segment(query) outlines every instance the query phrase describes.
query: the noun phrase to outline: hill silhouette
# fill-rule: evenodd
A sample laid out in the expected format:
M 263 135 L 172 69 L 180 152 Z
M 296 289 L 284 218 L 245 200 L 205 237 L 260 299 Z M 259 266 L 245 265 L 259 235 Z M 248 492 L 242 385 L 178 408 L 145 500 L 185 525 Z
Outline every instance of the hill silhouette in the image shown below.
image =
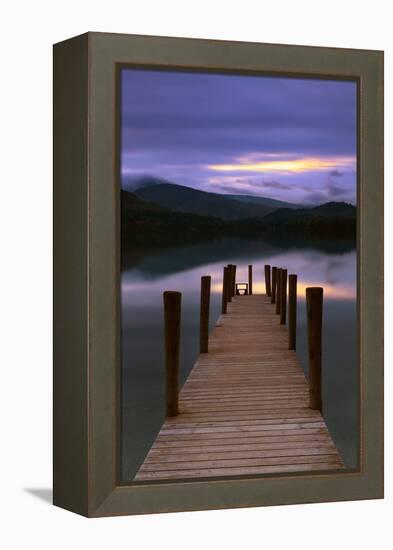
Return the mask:
M 343 239 L 347 243 L 354 243 L 356 234 L 356 207 L 346 203 L 331 202 L 313 208 L 297 209 L 281 208 L 262 217 L 232 220 L 224 220 L 214 216 L 205 216 L 172 210 L 142 199 L 133 192 L 121 190 L 121 229 L 122 265 L 134 265 L 138 260 L 138 256 L 143 255 L 149 250 L 181 246 L 228 238 L 246 238 L 259 239 L 276 244 L 291 241 L 295 247 L 297 243 L 303 247 L 309 241 L 321 243 L 333 239 Z
M 245 219 L 255 217 L 262 217 L 276 209 L 276 206 L 247 202 L 231 198 L 226 195 L 197 190 L 189 187 L 167 183 L 161 183 L 139 188 L 134 191 L 137 196 L 146 201 L 154 203 L 166 208 L 181 212 L 206 216 L 213 216 L 225 220 L 234 220 Z
M 307 208 L 306 205 L 293 203 L 270 198 L 268 197 L 258 196 L 243 194 L 230 194 L 225 196 L 232 199 L 253 204 L 257 204 L 272 208 L 272 209 L 287 208 L 291 208 L 295 209 L 302 208 Z

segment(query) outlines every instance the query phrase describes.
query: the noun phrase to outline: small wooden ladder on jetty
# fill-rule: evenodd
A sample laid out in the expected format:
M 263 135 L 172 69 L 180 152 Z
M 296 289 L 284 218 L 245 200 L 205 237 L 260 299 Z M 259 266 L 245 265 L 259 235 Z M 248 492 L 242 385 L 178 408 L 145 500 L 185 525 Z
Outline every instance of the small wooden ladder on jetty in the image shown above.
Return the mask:
M 166 293 L 167 418 L 136 476 L 136 481 L 200 478 L 227 476 L 313 472 L 342 469 L 344 465 L 323 419 L 321 397 L 321 361 L 322 289 L 307 289 L 307 300 L 310 370 L 310 380 L 307 382 L 296 354 L 296 275 L 290 275 L 287 285 L 287 270 L 265 266 L 266 294 L 252 294 L 252 266 L 249 266 L 249 295 L 235 295 L 236 266 L 227 266 L 224 270 L 222 313 L 209 337 L 208 330 L 210 287 L 210 277 L 203 277 L 201 288 L 201 352 L 181 391 L 177 391 L 180 329 L 180 293 Z

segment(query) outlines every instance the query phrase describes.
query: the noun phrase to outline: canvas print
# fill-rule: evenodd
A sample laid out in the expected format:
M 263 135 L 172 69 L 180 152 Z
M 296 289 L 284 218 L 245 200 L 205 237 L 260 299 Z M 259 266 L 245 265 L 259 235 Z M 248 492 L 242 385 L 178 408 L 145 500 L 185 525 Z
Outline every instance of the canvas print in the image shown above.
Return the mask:
M 357 351 L 357 278 L 356 213 L 358 164 L 357 81 L 346 80 L 123 67 L 118 76 L 119 187 L 121 211 L 121 384 L 120 424 L 121 446 L 121 478 L 123 482 L 194 480 L 246 476 L 312 475 L 359 468 L 359 369 Z

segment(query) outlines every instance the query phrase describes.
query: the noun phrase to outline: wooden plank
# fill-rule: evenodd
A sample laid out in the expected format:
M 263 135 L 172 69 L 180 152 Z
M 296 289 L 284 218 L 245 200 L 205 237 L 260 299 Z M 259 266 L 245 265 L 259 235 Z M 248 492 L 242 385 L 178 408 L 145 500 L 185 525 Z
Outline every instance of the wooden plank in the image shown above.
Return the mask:
M 213 427 L 186 427 L 182 428 L 176 427 L 172 429 L 170 426 L 161 430 L 161 435 L 172 435 L 182 433 L 186 434 L 195 433 L 215 433 L 238 432 L 248 432 L 271 431 L 277 431 L 284 430 L 282 431 L 296 430 L 300 432 L 304 429 L 320 427 L 324 429 L 325 425 L 323 421 L 320 422 L 310 423 L 299 424 L 301 423 L 271 425 L 259 425 L 255 426 L 251 425 L 233 426 L 218 426 L 214 425 Z
M 338 464 L 336 456 L 327 454 L 320 454 L 322 455 L 306 456 L 277 457 L 259 458 L 244 458 L 233 460 L 229 459 L 223 460 L 209 460 L 209 468 L 223 468 L 251 466 L 258 466 L 292 464 L 305 464 L 328 463 Z M 144 472 L 155 471 L 177 471 L 179 468 L 184 470 L 193 469 L 202 469 L 206 467 L 206 461 L 188 459 L 185 465 L 178 462 L 166 463 L 145 463 L 144 468 Z
M 281 419 L 285 420 L 289 418 L 288 411 L 276 411 L 272 412 L 262 411 L 254 411 L 256 412 L 248 411 L 225 411 L 215 413 L 214 418 L 216 421 L 237 419 L 241 420 L 246 419 L 259 419 L 263 420 L 276 419 Z M 319 418 L 319 416 L 310 411 L 303 409 L 291 409 L 290 414 L 291 418 L 307 417 L 308 418 Z M 176 418 L 178 423 L 187 423 L 196 418 L 194 413 L 183 413 Z M 202 421 L 206 419 L 209 421 L 212 419 L 211 413 L 207 412 L 198 413 L 197 419 Z
M 308 408 L 308 385 L 295 352 L 288 349 L 288 334 L 286 326 L 280 325 L 280 318 L 275 313 L 275 307 L 267 296 L 254 295 L 236 296 L 227 305 L 227 312 L 219 318 L 209 340 L 209 352 L 200 355 L 179 395 L 179 415 L 166 420 L 135 479 L 144 480 L 216 477 L 232 475 L 276 474 L 294 472 L 342 469 L 343 463 L 319 411 Z
M 217 460 L 227 460 L 255 458 L 282 457 L 281 463 L 285 463 L 287 457 L 301 456 L 306 457 L 316 455 L 333 455 L 337 462 L 337 454 L 335 449 L 318 448 L 313 447 L 301 449 L 275 449 L 244 451 L 229 451 L 225 450 L 216 452 L 206 452 L 193 455 L 193 460 L 205 461 L 205 463 Z M 175 462 L 188 462 L 190 458 L 189 454 L 168 454 L 166 449 L 160 449 L 155 452 L 150 452 L 145 460 L 144 464 Z M 205 466 L 209 466 L 207 463 Z
M 317 471 L 323 472 L 327 470 L 338 470 L 342 468 L 341 462 L 334 463 L 324 462 L 325 463 L 305 464 L 277 465 L 269 466 L 246 467 L 212 468 L 207 468 L 191 470 L 162 471 L 146 472 L 142 471 L 136 475 L 136 480 L 180 479 L 189 478 L 203 478 L 229 476 L 259 475 L 268 474 L 275 474 L 310 471 L 316 472 Z
M 268 426 L 275 427 L 271 429 L 277 429 L 280 425 L 281 427 L 300 423 L 305 424 L 312 424 L 312 428 L 316 425 L 320 425 L 321 423 L 320 419 L 316 417 L 312 418 L 306 418 L 298 417 L 300 418 L 280 419 L 273 419 L 263 420 L 259 419 L 229 420 L 201 420 L 198 417 L 197 421 L 167 423 L 172 429 L 175 428 L 187 426 L 187 428 L 208 427 L 224 427 L 232 426 L 236 427 L 247 426 Z
M 174 430 L 170 433 L 161 430 L 158 437 L 166 438 L 164 440 L 174 440 L 178 438 L 189 438 L 197 441 L 197 436 L 201 436 L 201 439 L 221 439 L 237 437 L 238 438 L 256 436 L 267 436 L 266 437 L 278 436 L 283 439 L 286 436 L 293 436 L 314 435 L 324 433 L 326 433 L 326 428 L 314 428 L 298 430 L 274 430 L 262 432 L 260 431 L 251 432 L 241 431 L 235 431 L 233 430 L 225 432 L 199 432 L 193 431 L 190 433 L 179 433 L 178 431 Z
M 306 448 L 318 446 L 318 448 L 326 447 L 330 448 L 334 448 L 334 445 L 330 439 L 314 440 L 305 441 L 266 443 L 256 443 L 256 442 L 241 444 L 237 439 L 231 440 L 233 444 L 222 444 L 214 445 L 218 442 L 211 441 L 205 442 L 184 441 L 178 442 L 164 442 L 156 441 L 153 449 L 151 449 L 150 453 L 155 453 L 157 449 L 165 448 L 168 454 L 174 453 L 178 453 L 180 448 L 183 453 L 193 453 L 200 452 L 202 447 L 209 447 L 208 452 L 220 451 L 222 448 L 229 451 L 242 450 L 284 449 L 299 448 Z

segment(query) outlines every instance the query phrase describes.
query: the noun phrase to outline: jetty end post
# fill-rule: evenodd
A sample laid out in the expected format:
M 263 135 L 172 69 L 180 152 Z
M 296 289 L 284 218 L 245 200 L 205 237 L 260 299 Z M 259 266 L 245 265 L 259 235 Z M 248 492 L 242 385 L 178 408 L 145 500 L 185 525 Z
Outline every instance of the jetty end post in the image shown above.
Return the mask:
M 211 276 L 202 276 L 201 279 L 200 311 L 200 353 L 208 353 L 209 324 L 210 299 L 211 285 Z
M 166 416 L 171 417 L 179 414 L 178 400 L 179 388 L 180 331 L 181 323 L 181 293 L 173 291 L 166 291 L 163 293 L 164 309 L 165 356 L 166 376 Z
M 271 303 L 274 304 L 275 304 L 276 300 L 276 294 L 277 274 L 277 267 L 273 265 L 271 275 L 272 275 L 271 288 Z
M 276 277 L 277 278 L 276 283 L 276 305 L 275 312 L 276 314 L 280 314 L 281 291 L 281 273 L 282 269 L 281 268 L 277 268 L 277 272 Z
M 236 295 L 235 294 L 235 290 L 236 270 L 236 266 L 233 264 L 228 264 L 229 269 L 230 267 L 229 274 L 229 294 L 231 298 Z
M 253 267 L 254 266 L 250 265 L 248 267 L 248 274 L 249 290 L 249 294 L 252 295 L 253 291 Z
M 284 325 L 286 324 L 286 320 L 287 298 L 287 269 L 282 269 L 281 272 L 281 282 L 280 286 L 281 288 L 280 311 L 280 324 Z
M 227 303 L 232 301 L 232 287 L 233 271 L 233 267 L 231 263 L 230 265 L 226 266 L 228 267 L 227 278 L 226 295 L 226 299 Z
M 308 331 L 309 376 L 309 408 L 322 411 L 322 374 L 321 370 L 322 356 L 322 323 L 323 301 L 323 288 L 317 287 L 308 287 L 306 291 L 307 321 Z
M 270 297 L 271 295 L 271 267 L 270 265 L 266 265 L 264 266 L 265 274 L 265 285 L 266 295 Z
M 228 264 L 227 267 L 228 269 L 228 273 L 227 278 L 228 276 L 226 291 L 226 298 L 227 302 L 232 302 L 232 264 Z
M 236 265 L 232 265 L 232 289 L 231 287 L 232 296 L 235 296 L 236 290 L 236 271 L 237 267 Z
M 222 300 L 221 313 L 226 315 L 227 311 L 227 296 L 228 292 L 229 274 L 229 270 L 228 266 L 225 266 L 223 270 L 223 275 L 222 296 Z
M 296 350 L 296 341 L 297 319 L 297 274 L 290 274 L 288 278 L 288 321 L 289 343 L 289 350 Z

